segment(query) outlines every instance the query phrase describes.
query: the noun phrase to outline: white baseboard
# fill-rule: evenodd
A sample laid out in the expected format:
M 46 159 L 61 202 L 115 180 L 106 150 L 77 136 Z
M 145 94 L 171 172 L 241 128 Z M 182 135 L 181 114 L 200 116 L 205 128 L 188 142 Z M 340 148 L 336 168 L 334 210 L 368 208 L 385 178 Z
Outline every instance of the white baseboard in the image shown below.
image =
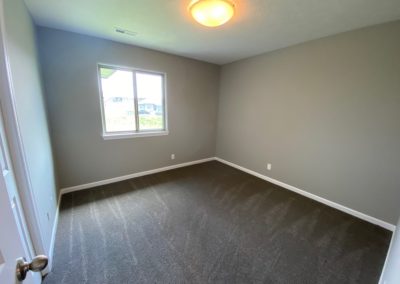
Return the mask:
M 387 253 L 384 265 L 382 269 L 382 270 L 379 282 L 377 283 L 382 284 L 390 284 L 390 283 L 386 281 L 385 277 L 387 277 L 386 274 L 387 266 L 390 265 L 389 263 L 393 261 L 393 259 L 392 255 L 394 252 L 395 240 L 398 239 L 398 236 L 400 232 L 397 229 L 392 235 L 391 240 Z
M 363 220 L 374 224 L 384 228 L 391 231 L 395 230 L 396 226 L 379 219 L 360 212 L 326 199 L 293 186 L 261 174 L 233 163 L 217 157 L 216 156 L 215 160 L 257 177 L 299 194 L 319 202 L 336 209 L 354 216 Z
M 61 193 L 59 193 L 57 203 L 56 211 L 53 224 L 51 237 L 49 250 L 48 255 L 48 260 L 49 258 L 48 264 L 44 271 L 43 271 L 42 275 L 46 275 L 47 274 L 52 270 L 54 257 L 54 252 L 55 242 L 58 224 L 59 217 L 59 213 L 61 198 Z
M 215 160 L 215 157 L 208 158 L 182 163 L 155 169 L 136 173 L 126 175 L 112 178 L 95 182 L 64 188 L 60 190 L 61 195 L 67 193 L 81 190 L 95 187 L 99 186 L 113 183 L 142 176 L 148 175 L 165 171 L 197 164 L 204 163 L 210 161 Z
M 45 275 L 51 271 L 53 263 L 55 241 L 59 216 L 59 209 L 62 195 L 71 192 L 113 183 L 133 178 L 152 174 L 165 171 L 188 166 L 215 160 L 252 175 L 272 183 L 289 190 L 319 202 L 336 209 L 356 217 L 363 220 L 395 232 L 396 226 L 376 218 L 352 209 L 303 190 L 251 170 L 233 163 L 217 157 L 212 157 L 204 159 L 178 164 L 155 169 L 122 176 L 104 180 L 61 189 L 59 194 L 56 213 L 53 226 L 49 254 L 49 263 L 43 274 Z M 393 235 L 392 239 L 391 246 L 393 241 Z
M 396 226 L 392 224 L 347 207 L 303 190 L 296 187 L 277 180 L 241 166 L 217 157 L 211 157 L 209 158 L 183 163 L 146 171 L 131 174 L 104 180 L 61 189 L 60 195 L 75 191 L 86 189 L 117 182 L 129 179 L 152 174 L 197 164 L 215 160 L 267 181 L 294 192 L 346 213 L 394 232 Z M 52 242 L 52 246 L 54 246 L 55 231 L 53 230 Z M 55 222 L 55 229 L 56 231 L 56 220 Z M 58 221 L 58 214 L 57 219 Z

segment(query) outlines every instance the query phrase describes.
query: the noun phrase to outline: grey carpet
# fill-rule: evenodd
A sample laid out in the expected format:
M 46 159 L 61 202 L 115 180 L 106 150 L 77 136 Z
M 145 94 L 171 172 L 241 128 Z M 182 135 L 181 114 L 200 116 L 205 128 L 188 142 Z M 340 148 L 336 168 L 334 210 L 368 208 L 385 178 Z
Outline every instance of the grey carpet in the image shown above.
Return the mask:
M 211 162 L 129 180 L 88 190 L 63 195 L 55 247 L 55 259 L 53 271 L 46 277 L 43 283 L 249 283 L 377 283 L 382 269 L 391 236 L 390 232 L 217 162 Z

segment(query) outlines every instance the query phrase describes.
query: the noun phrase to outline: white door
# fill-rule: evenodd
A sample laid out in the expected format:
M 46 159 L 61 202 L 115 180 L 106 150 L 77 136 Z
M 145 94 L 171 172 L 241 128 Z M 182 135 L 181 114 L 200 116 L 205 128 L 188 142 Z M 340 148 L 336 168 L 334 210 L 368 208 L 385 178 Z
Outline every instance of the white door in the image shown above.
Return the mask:
M 33 254 L 33 248 L 31 243 L 19 197 L 13 170 L 8 150 L 7 142 L 4 130 L 3 118 L 0 107 L 0 284 L 7 284 L 20 283 L 16 277 L 16 263 L 18 258 L 23 257 L 31 261 Z M 0 17 L 0 105 L 2 105 L 2 99 L 9 90 L 10 86 L 8 85 L 6 63 L 4 52 L 3 34 L 4 30 L 2 19 Z M 28 272 L 23 283 L 32 284 L 41 284 L 41 275 L 37 272 Z M 3 9 L 2 0 L 0 0 L 0 15 L 3 15 Z
M 4 133 L 2 127 L 2 121 L 0 117 L 0 282 L 5 284 L 18 283 L 16 276 L 16 260 L 21 257 L 25 257 L 29 260 L 31 254 L 29 248 L 29 242 L 28 237 L 24 233 L 26 232 L 23 226 L 23 217 L 16 189 L 15 182 L 9 162 L 7 158 L 8 155 L 6 146 L 4 142 Z M 29 272 L 24 282 L 31 284 L 41 283 L 41 277 L 40 273 L 35 273 Z
M 14 215 L 15 209 L 15 204 L 10 203 L 5 181 L 4 177 L 1 174 L 0 181 L 0 226 L 1 230 L 0 235 L 0 283 L 8 284 L 9 283 L 19 283 L 16 279 L 16 259 L 27 254 L 26 253 L 23 244 Z M 28 273 L 27 277 L 24 283 L 40 283 L 40 279 L 35 281 L 31 273 Z
M 0 283 L 5 284 L 21 283 L 16 278 L 16 260 L 21 257 L 31 260 L 31 247 L 29 238 L 26 234 L 27 231 L 25 225 L 22 211 L 17 193 L 16 186 L 7 150 L 7 146 L 4 139 L 3 125 L 0 112 Z M 33 284 L 37 284 L 41 283 L 41 276 L 39 272 L 28 272 L 24 283 Z

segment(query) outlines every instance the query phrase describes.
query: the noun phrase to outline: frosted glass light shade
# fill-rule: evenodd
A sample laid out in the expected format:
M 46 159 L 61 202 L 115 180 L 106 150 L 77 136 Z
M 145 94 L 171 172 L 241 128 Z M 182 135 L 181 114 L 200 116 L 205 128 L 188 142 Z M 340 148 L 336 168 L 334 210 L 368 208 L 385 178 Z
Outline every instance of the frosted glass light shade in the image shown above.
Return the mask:
M 231 1 L 227 0 L 200 0 L 190 3 L 189 9 L 194 19 L 201 24 L 208 27 L 216 27 L 224 24 L 230 20 L 234 14 L 234 5 Z

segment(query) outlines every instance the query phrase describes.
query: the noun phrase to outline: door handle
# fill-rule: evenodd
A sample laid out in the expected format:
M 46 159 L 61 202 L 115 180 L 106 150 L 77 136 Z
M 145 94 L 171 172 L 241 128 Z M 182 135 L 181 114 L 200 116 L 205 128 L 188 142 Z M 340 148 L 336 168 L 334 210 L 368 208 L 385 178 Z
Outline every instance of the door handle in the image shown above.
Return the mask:
M 46 267 L 48 263 L 48 257 L 44 255 L 37 255 L 30 263 L 26 261 L 27 260 L 23 257 L 17 259 L 16 272 L 16 277 L 19 281 L 23 281 L 26 277 L 28 271 L 38 272 L 41 271 L 46 268 Z

